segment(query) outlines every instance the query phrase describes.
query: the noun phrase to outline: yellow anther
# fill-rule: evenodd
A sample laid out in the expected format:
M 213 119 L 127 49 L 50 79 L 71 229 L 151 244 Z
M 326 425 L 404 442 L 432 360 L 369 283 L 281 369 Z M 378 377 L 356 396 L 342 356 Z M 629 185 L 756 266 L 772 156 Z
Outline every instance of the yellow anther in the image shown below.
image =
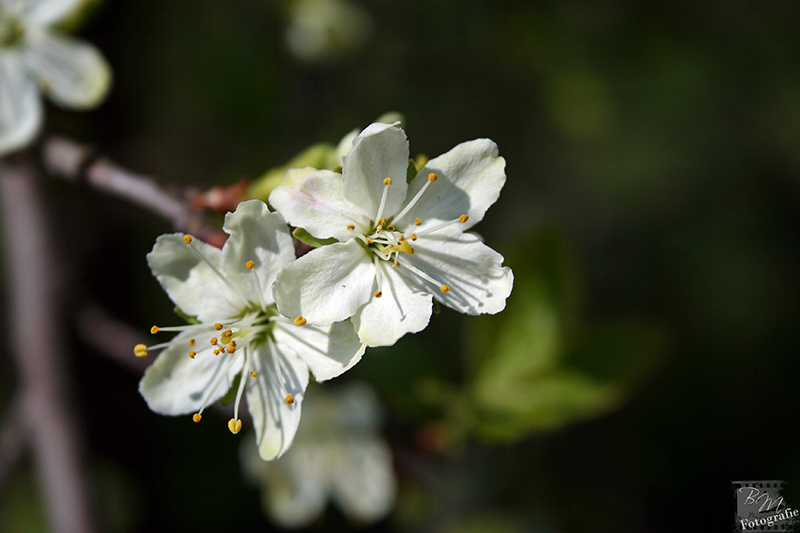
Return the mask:
M 193 359 L 196 357 L 197 353 L 196 351 L 192 350 L 189 353 L 189 357 Z
M 287 404 L 291 405 L 293 404 L 295 400 L 293 396 L 290 394 L 288 394 L 285 398 L 285 400 Z
M 421 223 L 421 219 L 418 217 L 416 217 L 414 221 L 415 226 L 416 225 L 420 225 Z
M 401 234 L 399 238 L 398 239 L 399 242 L 402 242 L 406 240 L 405 236 Z
M 415 241 L 417 239 L 417 235 L 414 233 L 412 233 L 410 237 L 411 237 L 412 241 Z
M 202 417 L 199 413 L 195 413 L 192 418 L 195 423 L 198 423 L 202 418 Z
M 384 185 L 389 186 L 390 186 L 392 182 L 391 178 L 387 177 L 383 180 Z
M 144 344 L 137 344 L 134 348 L 134 353 L 136 357 L 141 358 L 146 357 L 147 355 L 147 346 Z
M 351 231 L 355 229 L 355 226 L 353 224 L 349 224 L 347 227 L 347 230 Z
M 241 431 L 242 427 L 242 421 L 239 419 L 235 420 L 231 418 L 228 423 L 228 427 L 230 431 L 234 434 L 236 434 Z
M 398 267 L 398 262 L 396 261 L 392 264 L 392 268 L 394 268 Z
M 152 326 L 150 330 L 151 334 L 155 334 L 159 331 L 159 327 L 154 325 L 155 326 Z
M 183 239 L 186 244 L 190 244 L 192 241 L 192 237 L 188 235 L 185 235 L 183 238 Z
M 255 378 L 258 374 L 256 371 L 252 371 L 250 374 L 251 377 Z
M 221 349 L 215 349 L 214 352 L 215 355 L 219 355 L 221 353 Z
M 376 298 L 380 298 L 382 295 L 382 291 L 377 291 L 374 293 L 374 297 Z
M 414 248 L 405 240 L 404 240 L 400 243 L 399 247 L 400 251 L 410 255 L 414 253 Z
M 233 334 L 232 329 L 227 329 L 223 334 L 226 336 L 231 337 Z
M 437 174 L 433 173 L 430 173 L 428 176 L 428 181 L 430 181 L 432 182 L 437 180 L 438 178 Z
M 236 342 L 232 340 L 230 342 L 230 346 L 236 347 Z
M 374 241 L 372 239 L 368 238 L 366 240 L 367 244 L 372 244 Z
M 392 225 L 390 225 L 386 227 L 387 231 L 395 231 L 395 227 Z
M 252 270 L 254 267 L 254 262 L 255 261 L 251 260 L 246 263 L 246 268 L 250 270 Z
M 464 214 L 459 217 L 459 221 L 462 223 L 466 223 L 469 218 L 469 216 L 465 214 Z
M 378 226 L 381 227 L 385 226 L 387 223 L 387 219 L 382 217 L 378 221 Z
M 210 344 L 213 345 L 217 345 L 218 341 L 219 340 L 215 337 L 214 337 L 210 340 Z
M 215 329 L 218 331 L 220 331 L 223 327 L 224 326 L 220 323 L 216 323 L 215 325 Z
M 449 291 L 450 289 L 451 288 L 447 285 L 441 285 L 440 289 L 442 293 L 445 293 Z
M 231 354 L 234 353 L 235 349 L 235 346 L 229 346 L 227 350 L 227 353 Z
M 196 339 L 192 338 L 189 341 L 189 345 L 193 347 L 196 345 Z
M 293 320 L 294 324 L 298 326 L 302 326 L 306 324 L 308 322 L 307 321 L 303 316 L 299 315 Z

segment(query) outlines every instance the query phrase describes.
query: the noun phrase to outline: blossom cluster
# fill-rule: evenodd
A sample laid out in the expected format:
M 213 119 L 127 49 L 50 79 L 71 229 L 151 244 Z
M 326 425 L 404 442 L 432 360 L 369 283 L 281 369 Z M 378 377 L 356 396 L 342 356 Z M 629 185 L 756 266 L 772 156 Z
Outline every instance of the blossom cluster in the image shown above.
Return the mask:
M 260 200 L 248 200 L 226 216 L 223 228 L 229 237 L 221 250 L 182 234 L 161 235 L 147 259 L 154 275 L 190 324 L 150 330 L 178 332 L 171 341 L 153 346 L 137 345 L 134 352 L 141 357 L 151 350 L 164 349 L 140 382 L 140 390 L 152 410 L 167 415 L 191 414 L 198 423 L 206 407 L 219 399 L 234 401 L 234 415 L 227 424 L 232 433 L 240 432 L 239 403 L 245 392 L 262 459 L 276 459 L 290 447 L 297 429 L 310 371 L 319 382 L 337 377 L 359 362 L 367 347 L 394 345 L 405 334 L 422 331 L 429 323 L 434 301 L 468 315 L 501 312 L 513 287 L 512 269 L 502 266 L 504 258 L 468 231 L 497 199 L 505 181 L 504 162 L 494 142 L 484 138 L 461 144 L 417 170 L 409 161 L 408 140 L 398 123 L 375 123 L 348 139 L 338 171 L 309 168 L 289 169 L 268 199 L 274 213 Z M 317 247 L 296 259 L 290 227 Z

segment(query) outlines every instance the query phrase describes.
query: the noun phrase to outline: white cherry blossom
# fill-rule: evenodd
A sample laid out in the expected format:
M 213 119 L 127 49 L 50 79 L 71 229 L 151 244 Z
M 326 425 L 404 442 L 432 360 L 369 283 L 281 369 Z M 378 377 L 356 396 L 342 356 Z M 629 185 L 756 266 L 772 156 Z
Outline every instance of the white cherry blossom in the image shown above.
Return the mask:
M 81 0 L 0 0 L 0 157 L 20 149 L 32 141 L 40 129 L 43 117 L 43 109 L 40 92 L 46 93 L 55 104 L 67 108 L 83 110 L 96 106 L 104 97 L 110 85 L 111 70 L 100 52 L 89 43 L 53 32 L 50 28 L 80 7 Z
M 238 433 L 243 425 L 238 412 L 242 395 L 245 391 L 261 457 L 268 460 L 278 457 L 289 448 L 299 423 L 302 401 L 311 370 L 318 381 L 330 379 L 344 372 L 360 359 L 365 348 L 358 340 L 351 325 L 345 322 L 319 327 L 289 320 L 277 313 L 270 288 L 279 269 L 294 260 L 294 247 L 284 219 L 278 213 L 270 213 L 263 201 L 251 200 L 240 204 L 236 211 L 227 215 L 223 228 L 230 236 L 221 250 L 183 234 L 162 235 L 147 258 L 153 273 L 181 312 L 196 319 L 197 323 L 175 327 L 153 327 L 151 332 L 174 331 L 179 332 L 171 341 L 153 346 L 137 345 L 134 351 L 141 358 L 151 350 L 165 349 L 147 370 L 140 384 L 140 391 L 153 411 L 168 415 L 193 414 L 194 421 L 199 423 L 205 408 L 230 391 L 235 391 L 234 417 L 227 424 L 232 433 Z
M 502 266 L 503 257 L 466 231 L 482 219 L 487 209 L 495 202 L 505 182 L 504 162 L 492 140 L 480 139 L 462 143 L 441 156 L 429 161 L 409 183 L 406 178 L 409 161 L 408 143 L 404 131 L 395 124 L 374 123 L 359 134 L 344 157 L 342 173 L 310 168 L 289 170 L 270 197 L 270 202 L 293 226 L 300 227 L 318 239 L 330 239 L 333 243 L 317 248 L 285 268 L 278 276 L 274 290 L 277 307 L 284 316 L 299 318 L 320 326 L 351 318 L 361 341 L 370 346 L 392 345 L 405 334 L 426 328 L 432 311 L 432 298 L 464 314 L 496 313 L 502 310 L 514 284 L 511 269 Z

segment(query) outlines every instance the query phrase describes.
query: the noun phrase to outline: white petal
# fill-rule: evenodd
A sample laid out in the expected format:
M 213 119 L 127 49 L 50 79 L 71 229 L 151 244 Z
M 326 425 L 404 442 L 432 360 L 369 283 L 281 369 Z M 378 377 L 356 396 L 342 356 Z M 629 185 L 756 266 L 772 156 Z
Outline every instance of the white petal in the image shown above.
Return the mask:
M 55 103 L 64 107 L 83 110 L 94 107 L 100 103 L 107 93 L 111 83 L 111 69 L 99 50 L 90 44 L 73 38 L 53 35 L 45 32 L 32 32 L 28 41 L 29 47 L 24 52 L 25 66 L 34 74 L 43 90 Z
M 247 379 L 246 391 L 249 410 L 252 416 L 260 455 L 265 460 L 275 459 L 284 453 L 290 446 L 294 438 L 300 420 L 302 400 L 309 380 L 308 367 L 300 358 L 289 349 L 269 341 L 258 345 L 254 350 L 248 350 L 248 362 L 243 379 Z M 284 390 L 295 398 L 293 404 L 286 403 Z M 273 350 L 280 365 L 280 372 L 275 368 Z M 252 370 L 258 373 L 255 378 L 248 375 Z
M 408 214 L 403 217 L 404 221 L 393 221 L 402 225 L 415 217 L 421 218 L 423 228 L 439 222 L 453 220 L 464 214 L 469 216 L 468 221 L 458 227 L 463 231 L 471 227 L 482 219 L 487 209 L 496 201 L 505 182 L 505 160 L 498 156 L 497 144 L 487 139 L 479 139 L 460 144 L 446 153 L 429 161 L 409 185 L 409 201 L 425 183 L 430 173 L 437 173 L 438 179 L 432 183 Z
M 340 166 L 342 166 L 344 157 L 352 148 L 354 141 L 357 137 L 360 132 L 360 130 L 356 128 L 343 137 L 337 146 L 336 151 L 338 161 Z
M 235 212 L 226 214 L 223 228 L 230 236 L 223 247 L 222 252 L 223 271 L 233 284 L 255 291 L 257 286 L 253 274 L 246 266 L 248 261 L 254 261 L 254 270 L 257 274 L 258 283 L 262 291 L 261 299 L 252 293 L 248 296 L 250 301 L 267 305 L 273 303 L 271 286 L 278 271 L 295 259 L 294 245 L 287 224 L 279 213 L 270 213 L 266 205 L 261 200 L 250 200 L 239 204 Z
M 398 269 L 403 267 L 392 268 L 388 263 L 381 261 L 376 268 L 381 268 L 382 282 L 381 287 L 375 286 L 375 290 L 379 290 L 383 293 L 379 299 L 374 296 L 353 316 L 352 321 L 361 341 L 370 346 L 391 346 L 403 335 L 420 331 L 428 325 L 432 311 L 432 301 L 430 293 L 421 290 L 398 273 Z
M 37 26 L 46 26 L 58 22 L 71 14 L 74 10 L 80 6 L 82 0 L 17 0 L 16 5 L 21 8 L 20 15 L 27 24 Z
M 236 354 L 215 356 L 211 351 L 190 347 L 189 339 L 199 335 L 195 332 L 180 333 L 146 370 L 138 388 L 152 411 L 167 415 L 179 415 L 197 412 L 208 394 L 234 356 L 239 357 L 209 400 L 209 404 L 219 399 L 228 391 L 235 376 L 241 369 L 244 358 Z M 198 352 L 195 358 L 189 358 L 189 352 L 192 348 Z M 209 339 L 213 331 L 213 326 L 209 326 Z
M 43 113 L 41 99 L 35 81 L 28 76 L 21 63 L 19 55 L 14 53 L 1 53 L 0 58 L 0 157 L 22 148 L 33 141 L 41 125 Z
M 378 438 L 353 439 L 348 443 L 347 454 L 341 467 L 333 478 L 334 488 L 332 492 L 333 498 L 346 516 L 357 521 L 370 523 L 379 520 L 388 514 L 394 506 L 396 494 L 396 482 L 391 451 L 387 444 Z
M 196 247 L 218 270 L 221 266 L 222 253 L 219 249 L 195 239 L 190 245 L 183 242 L 183 234 L 172 234 L 159 236 L 153 249 L 146 257 L 153 273 L 174 303 L 187 315 L 196 316 L 200 322 L 212 322 L 218 319 L 238 316 L 244 306 L 241 300 L 201 258 L 191 247 Z
M 406 174 L 409 158 L 408 142 L 404 131 L 395 125 L 379 123 L 374 123 L 368 127 L 354 140 L 353 147 L 344 158 L 343 174 L 344 184 L 344 197 L 357 206 L 372 219 L 376 216 L 384 189 L 384 179 L 388 177 L 392 179 L 382 217 L 388 218 L 399 211 L 406 196 L 407 187 Z
M 279 310 L 286 317 L 292 319 L 301 315 L 311 324 L 321 326 L 345 320 L 351 316 L 369 299 L 375 279 L 375 268 L 368 254 L 357 240 L 352 240 L 345 243 L 338 243 L 315 249 L 287 266 L 279 272 L 273 285 L 273 295 Z
M 324 448 L 299 442 L 281 460 L 274 463 L 266 463 L 270 469 L 265 473 L 266 489 L 263 494 L 264 506 L 271 517 L 282 526 L 288 528 L 297 528 L 309 525 L 320 516 L 327 506 L 331 483 L 330 478 L 332 474 L 329 454 L 324 454 Z
M 407 261 L 439 282 L 450 287 L 449 292 L 443 293 L 435 287 L 431 289 L 435 298 L 444 304 L 460 312 L 473 315 L 485 313 L 494 314 L 504 309 L 506 300 L 513 288 L 513 273 L 509 267 L 502 267 L 503 257 L 480 241 L 475 235 L 456 231 L 443 231 L 420 237 L 415 244 L 415 253 L 403 258 Z M 415 277 L 405 268 L 403 272 Z
M 338 322 L 328 326 L 319 327 L 308 324 L 299 327 L 287 318 L 274 322 L 273 336 L 277 344 L 290 347 L 309 367 L 318 382 L 337 377 L 352 367 L 361 359 L 366 347 L 359 340 L 350 322 Z
M 301 227 L 316 237 L 323 239 L 332 237 L 342 242 L 349 240 L 359 233 L 364 234 L 371 229 L 369 217 L 362 213 L 359 207 L 344 199 L 342 176 L 337 173 L 324 170 L 320 171 L 309 167 L 304 169 L 291 169 L 286 172 L 280 185 L 274 189 L 269 198 L 270 204 L 285 217 L 290 224 L 296 227 Z M 348 225 L 353 225 L 355 230 L 349 230 Z

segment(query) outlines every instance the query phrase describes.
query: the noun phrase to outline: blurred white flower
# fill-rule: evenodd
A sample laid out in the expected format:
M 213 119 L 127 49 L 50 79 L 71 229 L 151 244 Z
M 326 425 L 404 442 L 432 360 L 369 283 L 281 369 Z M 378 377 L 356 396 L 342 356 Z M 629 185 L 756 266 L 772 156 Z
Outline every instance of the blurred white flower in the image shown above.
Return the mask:
M 43 113 L 40 91 L 48 95 L 53 102 L 65 108 L 83 110 L 96 106 L 105 97 L 111 82 L 111 70 L 101 53 L 92 45 L 83 41 L 54 33 L 50 28 L 70 15 L 81 6 L 81 0 L 0 0 L 0 157 L 21 149 L 34 139 L 42 123 Z
M 306 400 L 304 420 L 297 433 L 293 447 L 281 459 L 271 462 L 261 461 L 251 441 L 244 441 L 240 452 L 245 476 L 262 485 L 262 500 L 265 512 L 276 522 L 285 527 L 301 527 L 311 523 L 322 514 L 330 498 L 349 519 L 364 524 L 372 523 L 385 517 L 394 507 L 396 492 L 396 481 L 392 463 L 391 449 L 379 434 L 380 411 L 375 392 L 364 383 L 350 383 L 332 392 L 318 386 Z
M 196 318 L 196 323 L 177 327 L 153 327 L 152 334 L 160 330 L 180 332 L 170 342 L 153 346 L 137 345 L 133 351 L 140 357 L 146 356 L 148 350 L 165 349 L 147 370 L 140 384 L 140 391 L 153 411 L 168 415 L 193 414 L 194 421 L 199 423 L 204 409 L 230 391 L 235 392 L 234 417 L 227 423 L 231 433 L 238 433 L 243 425 L 238 413 L 241 398 L 245 390 L 256 433 L 258 451 L 263 459 L 277 458 L 291 446 L 300 418 L 302 401 L 311 370 L 319 381 L 336 377 L 356 363 L 364 352 L 350 324 L 340 323 L 321 328 L 286 319 L 277 313 L 270 288 L 279 269 L 294 260 L 294 246 L 284 219 L 278 213 L 270 213 L 262 201 L 252 200 L 239 204 L 235 212 L 227 214 L 223 228 L 231 236 L 221 250 L 182 234 L 162 235 L 148 256 L 149 265 L 166 292 L 183 313 Z
M 340 58 L 358 49 L 365 44 L 372 32 L 373 22 L 371 15 L 361 6 L 348 0 L 297 0 L 290 5 L 289 14 L 290 21 L 286 31 L 286 40 L 288 48 L 298 59 L 309 62 L 322 62 Z

